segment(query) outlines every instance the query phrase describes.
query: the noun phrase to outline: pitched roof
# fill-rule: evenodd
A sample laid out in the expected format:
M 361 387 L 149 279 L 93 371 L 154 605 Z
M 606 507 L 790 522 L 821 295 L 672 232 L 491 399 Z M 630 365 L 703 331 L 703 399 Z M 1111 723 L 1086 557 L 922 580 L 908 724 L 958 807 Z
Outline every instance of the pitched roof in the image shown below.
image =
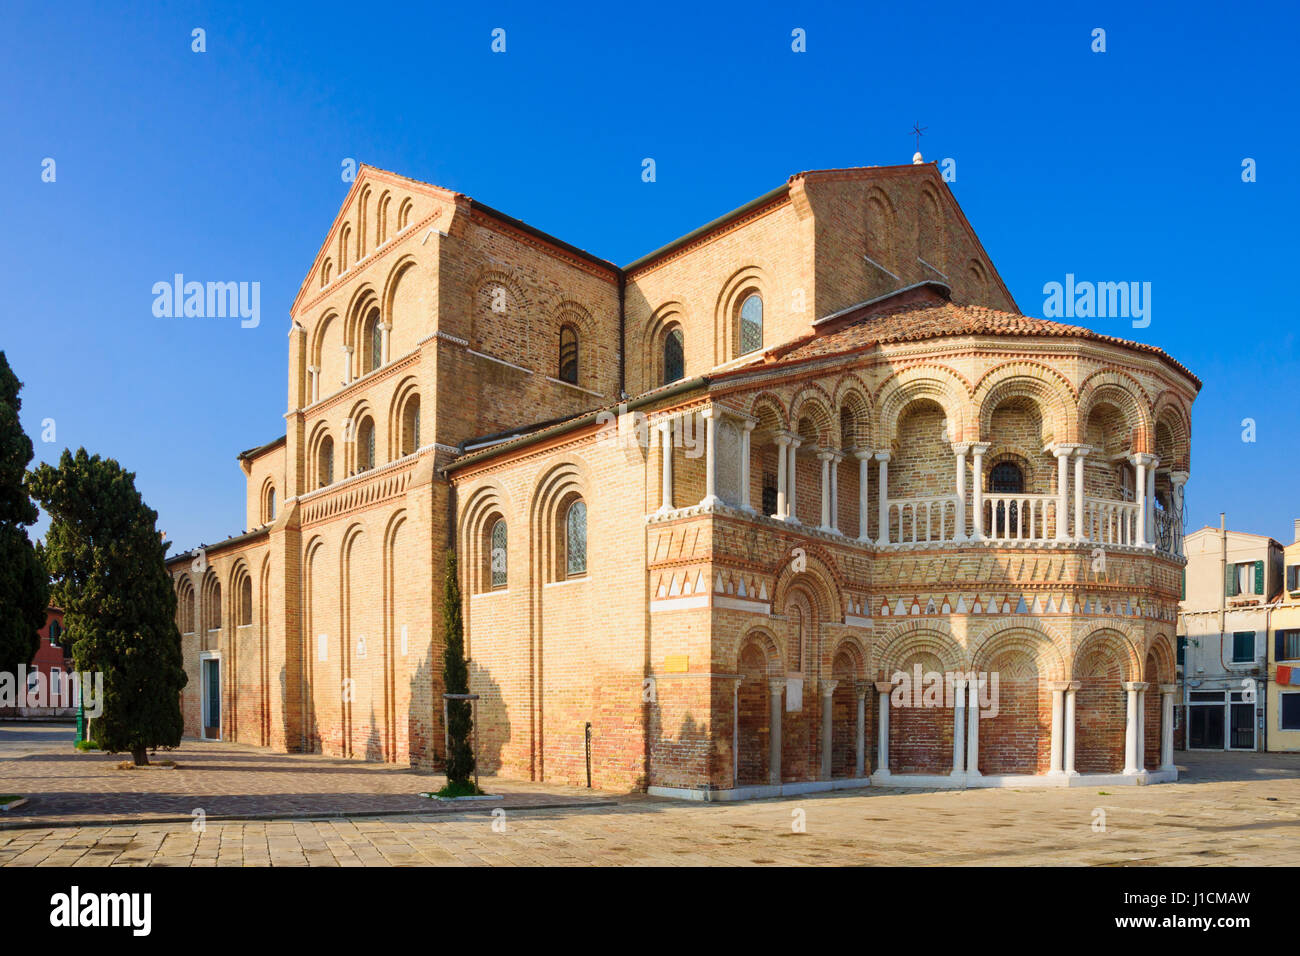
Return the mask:
M 985 335 L 1031 337 L 1073 338 L 1114 344 L 1156 356 L 1200 386 L 1200 380 L 1184 366 L 1158 347 L 1098 333 L 1090 329 L 975 305 L 960 305 L 947 300 L 947 288 L 941 282 L 927 282 L 865 303 L 820 321 L 815 331 L 766 353 L 757 363 L 788 363 L 861 351 L 887 344 L 947 337 Z M 750 364 L 735 371 L 753 370 Z

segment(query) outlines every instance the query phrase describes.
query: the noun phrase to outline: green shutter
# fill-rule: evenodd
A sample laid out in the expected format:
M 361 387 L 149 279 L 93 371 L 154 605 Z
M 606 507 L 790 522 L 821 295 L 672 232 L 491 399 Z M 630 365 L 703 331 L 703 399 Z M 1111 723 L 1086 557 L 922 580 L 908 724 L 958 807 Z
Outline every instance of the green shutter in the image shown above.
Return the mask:
M 1237 595 L 1236 586 L 1236 566 L 1230 563 L 1225 566 L 1224 592 L 1226 597 L 1232 597 Z
M 1257 560 L 1254 564 L 1254 593 L 1260 595 L 1264 594 L 1264 560 Z
M 1181 599 L 1186 601 L 1186 570 L 1184 566 L 1181 572 Z

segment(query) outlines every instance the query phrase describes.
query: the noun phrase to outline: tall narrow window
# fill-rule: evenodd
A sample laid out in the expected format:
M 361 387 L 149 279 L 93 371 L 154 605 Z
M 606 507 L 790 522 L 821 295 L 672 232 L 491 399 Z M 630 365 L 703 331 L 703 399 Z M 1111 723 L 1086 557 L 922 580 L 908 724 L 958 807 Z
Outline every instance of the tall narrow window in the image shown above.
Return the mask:
M 761 297 L 756 293 L 750 295 L 745 299 L 741 309 L 740 348 L 740 353 L 745 354 L 762 348 L 763 342 L 763 303 Z
M 268 489 L 267 506 L 267 521 L 270 522 L 274 520 L 276 515 L 276 493 L 274 487 Z
M 382 364 L 382 343 L 383 339 L 379 311 L 372 312 L 371 323 L 369 327 L 370 337 L 370 371 L 379 369 Z
M 238 626 L 252 625 L 252 586 L 250 577 L 244 576 L 241 582 L 239 595 Z
M 372 420 L 368 417 L 363 419 L 357 430 L 357 466 L 358 472 L 374 468 L 376 463 L 375 452 L 375 428 Z
M 323 487 L 332 483 L 334 479 L 334 449 L 332 437 L 326 436 L 321 442 L 318 454 L 318 468 L 319 486 Z
M 663 349 L 663 384 L 667 384 L 678 380 L 684 377 L 684 341 L 683 334 L 680 328 L 673 328 L 665 337 Z
M 504 519 L 498 519 L 492 527 L 490 560 L 491 564 L 491 588 L 503 588 L 507 587 L 508 575 L 507 526 Z
M 420 413 L 420 400 L 418 395 L 412 395 L 403 408 L 402 423 L 401 452 L 402 456 L 413 454 L 419 447 Z
M 566 520 L 566 575 L 581 575 L 587 571 L 587 512 L 585 504 L 582 500 L 577 500 L 569 508 Z
M 563 326 L 560 331 L 559 372 L 559 379 L 570 384 L 578 384 L 578 341 L 576 333 L 570 326 Z

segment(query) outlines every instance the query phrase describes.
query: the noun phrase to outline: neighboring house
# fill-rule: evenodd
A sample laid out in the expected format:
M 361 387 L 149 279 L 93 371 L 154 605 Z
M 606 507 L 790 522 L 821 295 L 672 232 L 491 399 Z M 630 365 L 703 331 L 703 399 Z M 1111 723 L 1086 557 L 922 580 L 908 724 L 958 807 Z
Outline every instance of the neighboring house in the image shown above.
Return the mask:
M 1268 691 L 1266 696 L 1265 749 L 1272 751 L 1300 751 L 1300 519 L 1296 519 L 1292 543 L 1283 551 L 1284 583 L 1280 605 L 1273 611 L 1267 661 Z
M 46 694 L 52 686 L 56 688 L 65 676 L 72 674 L 71 646 L 64 638 L 62 609 L 51 606 L 47 611 L 47 621 L 40 631 L 40 643 L 31 663 L 20 677 L 28 693 L 34 693 L 39 682 L 43 682 Z M 0 707 L 0 717 L 39 718 L 75 715 L 75 708 L 69 707 Z
M 1180 604 L 1178 627 L 1178 652 L 1183 688 L 1180 724 L 1185 720 L 1184 747 L 1194 750 L 1261 750 L 1265 700 L 1263 690 L 1271 620 L 1282 590 L 1282 545 L 1271 537 L 1228 530 L 1221 528 L 1206 527 L 1186 536 L 1185 550 L 1187 559 L 1184 600 Z

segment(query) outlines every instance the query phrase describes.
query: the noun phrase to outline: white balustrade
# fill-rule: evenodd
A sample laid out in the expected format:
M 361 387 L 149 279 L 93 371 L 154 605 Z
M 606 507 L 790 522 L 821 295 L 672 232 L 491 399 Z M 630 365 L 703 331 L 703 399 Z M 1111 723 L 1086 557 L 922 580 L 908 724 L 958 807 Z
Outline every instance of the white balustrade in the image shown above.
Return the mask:
M 1136 502 L 1129 502 L 1084 496 L 1084 528 L 1086 539 L 1094 543 L 1127 546 L 1138 545 L 1138 521 L 1140 505 Z
M 961 504 L 955 494 L 929 497 L 900 499 L 888 498 L 885 526 L 882 537 L 888 536 L 887 544 L 894 545 L 951 541 L 956 540 L 958 524 L 958 509 Z
M 1059 497 L 1054 494 L 1040 494 L 985 492 L 983 499 L 984 535 L 987 540 L 998 542 L 1039 542 L 1055 539 Z

